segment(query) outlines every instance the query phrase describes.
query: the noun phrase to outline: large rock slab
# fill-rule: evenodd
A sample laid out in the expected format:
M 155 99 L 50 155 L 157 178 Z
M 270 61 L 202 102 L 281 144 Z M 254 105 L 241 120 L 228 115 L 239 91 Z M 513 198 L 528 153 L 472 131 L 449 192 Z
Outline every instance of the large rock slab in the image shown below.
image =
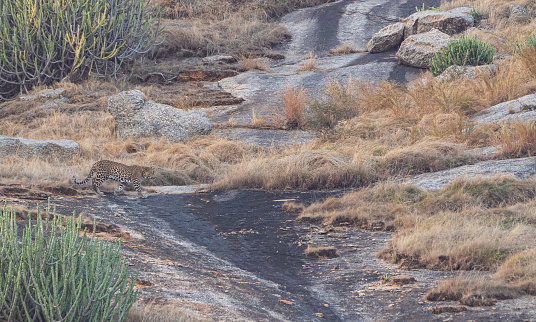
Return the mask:
M 466 80 L 474 79 L 480 76 L 491 77 L 496 74 L 496 67 L 493 63 L 489 65 L 473 66 L 463 66 L 453 65 L 444 70 L 436 79 L 441 82 L 445 81 L 449 81 L 457 79 L 461 79 Z
M 395 23 L 379 30 L 372 38 L 367 45 L 367 49 L 370 53 L 374 53 L 383 52 L 394 48 L 400 45 L 404 38 L 405 28 L 406 30 L 406 24 L 402 23 Z
M 424 33 L 410 36 L 403 41 L 396 55 L 399 63 L 410 66 L 421 68 L 430 68 L 430 60 L 434 57 L 436 53 L 447 47 L 448 44 L 451 40 L 450 36 L 436 29 Z
M 420 188 L 427 190 L 435 190 L 443 188 L 448 184 L 458 179 L 488 178 L 499 175 L 510 175 L 520 179 L 528 178 L 536 174 L 536 157 L 530 157 L 526 158 L 483 162 L 476 164 L 463 166 L 447 170 L 419 175 L 408 180 Z
M 428 10 L 417 12 L 402 20 L 406 25 L 406 37 L 408 36 L 427 32 L 433 29 L 437 29 L 444 33 L 451 35 L 459 33 L 464 31 L 468 28 L 473 26 L 474 20 L 472 16 L 455 11 L 449 11 L 445 12 L 441 11 Z
M 517 99 L 501 103 L 484 110 L 472 116 L 470 120 L 479 124 L 486 124 L 518 121 L 531 120 L 536 120 L 536 94 L 530 94 Z
M 156 103 L 152 101 L 146 101 L 142 92 L 138 90 L 132 90 L 119 93 L 110 97 L 108 101 L 108 110 L 114 117 L 118 124 L 119 136 L 124 138 L 129 137 L 164 137 L 171 141 L 179 141 L 191 136 L 208 134 L 211 130 L 211 124 L 206 114 L 201 111 L 186 111 L 174 108 L 170 106 Z
M 0 136 L 0 155 L 4 156 L 7 155 L 14 155 L 26 158 L 33 158 L 35 157 L 48 160 L 68 160 L 78 155 L 80 151 L 80 147 L 77 142 L 70 140 L 36 140 L 19 137 L 14 137 Z

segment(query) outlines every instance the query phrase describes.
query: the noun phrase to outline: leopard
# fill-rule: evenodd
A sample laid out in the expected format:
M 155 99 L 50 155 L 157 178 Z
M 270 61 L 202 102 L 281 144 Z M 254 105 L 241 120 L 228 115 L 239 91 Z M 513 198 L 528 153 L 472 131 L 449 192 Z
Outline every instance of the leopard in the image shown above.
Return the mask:
M 119 187 L 113 192 L 115 197 L 119 193 L 124 190 L 126 183 L 132 183 L 140 198 L 147 198 L 142 192 L 141 185 L 141 179 L 144 178 L 154 179 L 154 168 L 135 165 L 130 166 L 117 162 L 106 160 L 100 160 L 93 165 L 86 179 L 78 183 L 74 175 L 72 179 L 74 184 L 81 185 L 85 185 L 93 176 L 92 184 L 95 191 L 100 195 L 104 195 L 99 188 L 102 183 L 109 179 L 112 179 L 120 183 Z

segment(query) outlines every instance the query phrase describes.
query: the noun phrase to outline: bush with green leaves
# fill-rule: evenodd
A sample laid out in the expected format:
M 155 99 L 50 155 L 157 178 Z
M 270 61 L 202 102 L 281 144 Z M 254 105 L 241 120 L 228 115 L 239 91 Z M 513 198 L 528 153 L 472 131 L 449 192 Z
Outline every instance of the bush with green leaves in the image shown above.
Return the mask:
M 66 79 L 76 81 L 92 73 L 99 75 L 111 75 L 115 77 L 123 63 L 133 60 L 138 54 L 145 53 L 153 48 L 161 31 L 159 20 L 159 11 L 157 7 L 146 5 L 146 0 L 1 0 L 0 8 L 0 99 L 5 99 L 39 85 L 46 85 Z
M 536 51 L 536 34 L 531 34 L 528 39 L 524 40 L 526 41 L 522 43 L 517 43 L 516 48 L 516 52 L 518 53 L 522 52 L 524 48 L 530 47 L 534 48 Z
M 16 220 L 15 211 L 9 210 L 4 206 L 0 220 L 0 291 L 0 320 L 11 321 L 125 321 L 138 292 L 133 289 L 137 276 L 131 276 L 120 253 L 120 243 L 107 243 L 79 234 L 81 225 L 80 221 L 73 217 L 50 216 L 47 209 L 44 218 L 54 217 L 52 220 L 42 220 L 39 209 L 36 222 L 29 221 L 23 230 L 22 234 L 18 234 L 18 225 Z
M 470 14 L 473 18 L 474 19 L 474 23 L 478 23 L 483 19 L 485 18 L 485 14 L 478 11 L 473 7 L 470 12 Z
M 425 5 L 423 2 L 422 7 L 423 8 L 419 8 L 417 5 L 415 8 L 417 13 L 418 12 L 430 10 L 435 11 L 442 11 L 442 7 L 441 6 L 437 8 L 432 6 L 427 9 L 426 10 Z
M 454 65 L 458 65 L 462 66 L 469 65 L 475 66 L 488 64 L 492 63 L 495 50 L 489 45 L 484 43 L 476 37 L 470 38 L 463 36 L 460 39 L 452 41 L 448 44 L 446 48 L 435 54 L 435 57 L 430 60 L 431 69 L 430 69 L 434 76 L 437 76 L 450 66 Z

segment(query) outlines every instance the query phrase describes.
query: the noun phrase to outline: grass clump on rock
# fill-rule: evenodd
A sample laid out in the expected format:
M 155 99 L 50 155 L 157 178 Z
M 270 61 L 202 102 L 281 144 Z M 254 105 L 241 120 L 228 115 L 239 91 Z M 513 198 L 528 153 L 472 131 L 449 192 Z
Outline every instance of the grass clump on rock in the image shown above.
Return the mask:
M 435 77 L 436 76 L 440 75 L 444 70 L 453 65 L 458 65 L 463 66 L 470 65 L 475 66 L 488 64 L 492 63 L 495 50 L 489 45 L 484 43 L 476 37 L 470 38 L 463 36 L 460 39 L 450 42 L 446 48 L 437 53 L 434 58 L 431 59 L 431 71 Z
M 73 217 L 65 218 L 54 215 L 52 220 L 44 222 L 39 212 L 36 222 L 29 222 L 19 235 L 15 212 L 4 208 L 0 217 L 0 290 L 0 320 L 13 321 L 125 321 L 137 294 L 134 288 L 136 277 L 130 275 L 128 270 L 121 258 L 120 245 L 116 243 L 107 243 L 91 240 L 85 234 L 80 238 L 81 222 Z M 44 218 L 50 218 L 47 210 Z

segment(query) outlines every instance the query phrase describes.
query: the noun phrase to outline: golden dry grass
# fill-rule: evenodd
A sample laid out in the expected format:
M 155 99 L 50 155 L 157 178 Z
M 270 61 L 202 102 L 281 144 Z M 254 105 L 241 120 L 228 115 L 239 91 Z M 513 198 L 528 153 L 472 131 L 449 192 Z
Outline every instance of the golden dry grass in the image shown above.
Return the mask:
M 536 185 L 533 180 L 518 180 L 505 177 L 468 181 L 457 181 L 438 191 L 424 191 L 408 184 L 383 183 L 319 203 L 315 203 L 306 208 L 297 218 L 302 221 L 322 223 L 326 225 L 351 225 L 362 228 L 395 231 L 395 235 L 388 243 L 388 248 L 378 254 L 386 261 L 400 264 L 404 268 L 425 268 L 434 269 L 490 271 L 491 279 L 466 276 L 443 282 L 428 293 L 427 300 L 458 300 L 465 305 L 491 305 L 493 298 L 499 299 L 516 297 L 525 294 L 536 294 L 536 271 L 533 259 L 536 253 L 536 243 L 532 242 L 532 237 L 536 232 Z M 474 298 L 479 298 L 485 302 L 477 303 Z
M 347 55 L 349 54 L 358 52 L 359 51 L 352 46 L 353 45 L 347 44 L 346 43 L 344 44 L 338 45 L 338 46 L 330 50 L 330 55 L 335 56 Z
M 17 156 L 4 156 L 0 165 L 0 175 L 3 183 L 30 182 L 37 184 L 70 184 L 70 178 L 75 175 L 79 178 L 85 177 L 94 162 L 103 159 L 108 159 L 127 164 L 136 164 L 156 167 L 158 175 L 153 184 L 185 184 L 197 182 L 210 182 L 229 165 L 239 162 L 254 149 L 236 141 L 231 141 L 215 137 L 205 137 L 195 138 L 179 143 L 170 142 L 164 139 L 138 138 L 121 139 L 117 135 L 117 126 L 113 117 L 105 111 L 107 103 L 105 99 L 99 100 L 97 106 L 77 97 L 73 103 L 69 102 L 59 108 L 46 108 L 38 104 L 27 104 L 25 109 L 21 109 L 22 101 L 5 102 L 1 111 L 10 113 L 0 120 L 0 134 L 31 139 L 72 139 L 80 144 L 81 151 L 78 157 L 67 162 L 56 160 L 25 159 Z M 87 83 L 80 85 L 65 83 L 56 86 L 68 88 L 64 96 L 71 98 L 89 86 Z M 117 89 L 112 87 L 114 94 Z M 87 105 L 89 110 L 83 110 Z
M 265 71 L 269 70 L 269 68 L 266 62 L 266 61 L 259 57 L 254 57 L 242 56 L 241 63 L 242 67 L 246 69 L 247 70 L 258 70 Z
M 284 119 L 286 127 L 290 129 L 303 128 L 305 124 L 305 111 L 307 103 L 307 98 L 305 89 L 301 87 L 296 89 L 289 85 L 288 84 L 284 91 L 280 96 L 280 98 L 284 106 Z
M 303 71 L 313 71 L 317 69 L 316 65 L 317 63 L 317 56 L 312 53 L 314 52 L 310 52 L 309 54 L 310 55 L 306 57 L 301 64 L 302 67 L 298 70 Z
M 536 129 L 532 121 L 517 121 L 512 123 L 503 125 L 497 137 L 496 142 L 500 147 L 500 155 L 505 158 L 516 158 L 532 156 L 536 155 Z

